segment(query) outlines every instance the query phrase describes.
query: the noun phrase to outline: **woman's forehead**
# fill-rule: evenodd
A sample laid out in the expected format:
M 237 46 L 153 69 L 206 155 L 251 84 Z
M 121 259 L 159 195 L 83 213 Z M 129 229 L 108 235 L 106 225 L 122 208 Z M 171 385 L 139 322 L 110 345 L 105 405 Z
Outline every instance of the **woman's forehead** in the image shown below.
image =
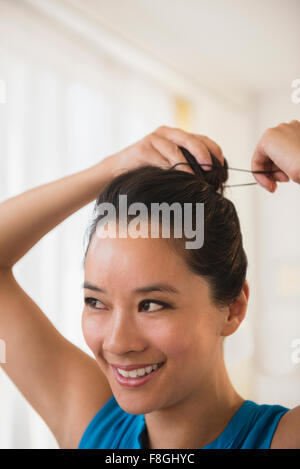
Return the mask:
M 204 281 L 201 277 L 192 273 L 188 268 L 184 260 L 173 250 L 168 245 L 165 240 L 161 239 L 138 238 L 138 239 L 108 239 L 95 239 L 91 244 L 86 258 L 85 269 L 85 279 L 90 282 L 105 288 L 115 287 L 116 289 L 124 287 L 129 291 L 133 291 L 139 288 L 155 284 L 163 284 L 172 287 L 180 292 L 197 291 L 203 290 L 202 285 Z
M 166 268 L 169 265 L 178 265 L 178 268 L 182 268 L 182 261 L 178 254 L 172 250 L 166 240 L 159 238 L 137 238 L 135 239 L 131 237 L 123 238 L 106 238 L 102 239 L 94 236 L 90 244 L 87 255 L 87 261 L 90 263 L 97 263 L 101 262 L 101 264 L 108 263 L 119 264 L 120 266 L 125 263 L 138 264 L 142 262 L 151 260 L 153 264 L 157 265 L 164 264 Z

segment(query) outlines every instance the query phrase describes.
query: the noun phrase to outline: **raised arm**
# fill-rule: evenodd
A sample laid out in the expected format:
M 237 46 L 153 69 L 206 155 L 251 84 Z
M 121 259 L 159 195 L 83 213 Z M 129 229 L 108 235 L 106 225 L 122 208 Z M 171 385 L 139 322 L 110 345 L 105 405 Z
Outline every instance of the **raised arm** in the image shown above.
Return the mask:
M 95 360 L 65 339 L 55 328 L 37 305 L 26 293 L 16 281 L 12 271 L 15 263 L 44 235 L 63 220 L 81 207 L 94 199 L 111 177 L 107 166 L 99 164 L 81 172 L 32 189 L 5 201 L 0 204 L 0 337 L 6 344 L 6 363 L 1 364 L 2 368 L 15 384 L 24 396 L 40 415 L 53 433 L 60 447 L 74 447 L 83 430 L 98 408 L 106 402 L 111 395 L 110 387 Z
M 47 233 L 73 213 L 96 198 L 98 193 L 111 178 L 107 165 L 98 164 L 88 169 L 32 189 L 0 203 L 0 270 L 11 269 L 18 260 Z

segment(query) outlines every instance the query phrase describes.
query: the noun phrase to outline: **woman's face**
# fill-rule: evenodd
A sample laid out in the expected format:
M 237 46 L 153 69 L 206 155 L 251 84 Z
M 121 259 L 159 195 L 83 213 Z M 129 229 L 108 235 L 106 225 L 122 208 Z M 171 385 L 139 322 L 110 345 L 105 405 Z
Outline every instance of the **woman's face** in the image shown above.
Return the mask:
M 208 285 L 204 279 L 190 272 L 183 259 L 172 250 L 164 239 L 158 238 L 154 239 L 148 238 L 100 239 L 95 235 L 91 241 L 86 259 L 85 270 L 85 282 L 102 290 L 101 292 L 85 288 L 85 298 L 94 298 L 92 302 L 85 304 L 82 320 L 83 333 L 87 344 L 93 353 L 101 369 L 106 376 L 112 391 L 120 406 L 127 412 L 134 414 L 143 414 L 174 405 L 199 393 L 199 389 L 208 383 L 222 342 L 221 332 L 223 321 L 222 313 L 212 304 Z M 163 366 L 144 384 L 136 387 L 126 386 L 117 381 L 111 365 L 131 365 L 154 364 L 164 362 Z M 163 290 L 158 292 L 158 285 L 167 286 L 173 291 Z M 138 290 L 149 288 L 147 292 Z

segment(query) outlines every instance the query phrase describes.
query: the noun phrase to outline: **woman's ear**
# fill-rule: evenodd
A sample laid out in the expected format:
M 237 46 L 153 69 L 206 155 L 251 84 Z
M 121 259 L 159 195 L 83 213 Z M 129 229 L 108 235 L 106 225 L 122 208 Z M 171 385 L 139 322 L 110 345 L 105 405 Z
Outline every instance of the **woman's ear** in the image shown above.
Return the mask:
M 221 336 L 228 336 L 232 334 L 236 331 L 243 320 L 246 314 L 249 296 L 250 291 L 248 282 L 245 280 L 242 290 L 238 297 L 225 309 L 224 323 L 221 329 Z

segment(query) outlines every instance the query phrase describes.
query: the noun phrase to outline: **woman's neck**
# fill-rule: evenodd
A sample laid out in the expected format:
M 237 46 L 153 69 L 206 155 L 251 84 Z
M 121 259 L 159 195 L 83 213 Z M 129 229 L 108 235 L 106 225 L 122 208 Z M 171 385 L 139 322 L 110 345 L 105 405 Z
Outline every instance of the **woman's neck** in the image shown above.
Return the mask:
M 235 391 L 230 380 L 222 357 L 219 363 L 218 367 L 213 370 L 209 378 L 207 375 L 203 380 L 203 385 L 194 393 L 172 406 L 160 409 L 145 415 L 145 419 L 147 428 L 145 435 L 145 446 L 149 449 L 166 449 L 168 448 L 177 449 L 200 448 L 215 440 L 224 430 L 233 416 L 241 406 L 245 400 Z

